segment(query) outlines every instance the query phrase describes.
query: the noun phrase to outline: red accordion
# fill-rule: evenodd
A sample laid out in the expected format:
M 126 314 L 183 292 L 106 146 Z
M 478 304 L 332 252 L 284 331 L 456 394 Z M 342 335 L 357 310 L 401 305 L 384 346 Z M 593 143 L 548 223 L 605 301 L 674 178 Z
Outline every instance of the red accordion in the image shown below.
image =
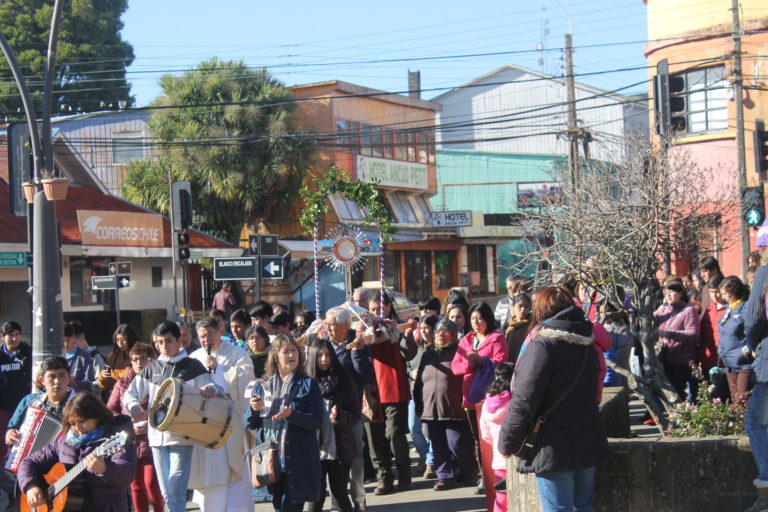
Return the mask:
M 20 443 L 12 447 L 6 462 L 5 468 L 13 473 L 17 472 L 20 462 L 29 455 L 56 439 L 61 432 L 62 425 L 59 418 L 31 404 L 26 413 L 24 422 L 20 430 L 21 438 Z

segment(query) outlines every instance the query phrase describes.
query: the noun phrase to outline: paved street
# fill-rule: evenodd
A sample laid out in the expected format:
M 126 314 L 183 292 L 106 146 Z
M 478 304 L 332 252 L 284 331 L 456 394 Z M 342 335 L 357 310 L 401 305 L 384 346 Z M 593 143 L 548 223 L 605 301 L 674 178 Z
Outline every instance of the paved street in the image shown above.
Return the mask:
M 368 509 L 380 512 L 393 512 L 417 510 L 421 509 L 431 512 L 474 512 L 485 511 L 485 498 L 474 494 L 474 487 L 460 487 L 447 491 L 434 491 L 432 487 L 437 480 L 425 480 L 420 477 L 414 479 L 411 490 L 404 492 L 399 492 L 384 496 L 377 496 L 373 494 L 375 483 L 366 484 Z M 271 503 L 257 503 L 253 509 L 257 512 L 271 512 L 273 508 Z M 199 511 L 198 507 L 192 503 L 188 503 L 188 511 Z M 324 510 L 330 510 L 330 497 L 326 499 Z

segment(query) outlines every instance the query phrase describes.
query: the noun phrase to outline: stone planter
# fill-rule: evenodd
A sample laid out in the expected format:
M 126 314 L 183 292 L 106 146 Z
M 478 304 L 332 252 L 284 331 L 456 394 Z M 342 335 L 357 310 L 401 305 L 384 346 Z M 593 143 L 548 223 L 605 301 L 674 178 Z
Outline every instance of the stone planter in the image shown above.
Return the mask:
M 69 179 L 67 178 L 49 178 L 42 180 L 43 187 L 46 197 L 50 201 L 64 200 L 66 198 Z
M 34 182 L 26 182 L 22 184 L 22 187 L 27 203 L 31 204 L 34 203 L 34 197 L 36 190 Z
M 601 512 L 739 512 L 752 505 L 757 494 L 751 482 L 757 475 L 747 437 L 729 436 L 706 438 L 669 438 L 609 439 L 609 461 L 597 471 L 594 510 Z M 509 491 L 508 508 L 509 512 L 540 512 L 534 475 L 520 475 L 515 470 L 517 461 L 510 462 L 507 487 Z

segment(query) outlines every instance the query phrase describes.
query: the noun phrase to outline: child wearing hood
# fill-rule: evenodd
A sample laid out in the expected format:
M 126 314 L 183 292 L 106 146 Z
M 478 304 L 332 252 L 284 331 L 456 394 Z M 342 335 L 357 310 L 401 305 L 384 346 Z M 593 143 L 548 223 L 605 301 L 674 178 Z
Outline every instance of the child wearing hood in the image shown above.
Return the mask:
M 483 406 L 483 410 L 479 420 L 479 428 L 482 439 L 490 444 L 493 448 L 492 468 L 497 482 L 505 481 L 507 459 L 503 457 L 498 448 L 499 433 L 510 402 L 512 397 L 510 386 L 514 367 L 508 363 L 500 363 L 495 370 L 495 381 L 489 386 Z M 495 491 L 494 512 L 507 512 L 507 494 L 505 490 Z

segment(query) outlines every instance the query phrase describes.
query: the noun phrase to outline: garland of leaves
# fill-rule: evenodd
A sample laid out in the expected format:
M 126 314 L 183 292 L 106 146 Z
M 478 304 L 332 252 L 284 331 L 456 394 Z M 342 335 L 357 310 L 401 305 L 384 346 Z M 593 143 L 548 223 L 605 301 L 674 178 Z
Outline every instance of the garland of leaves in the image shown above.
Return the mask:
M 305 185 L 300 191 L 305 207 L 300 218 L 300 223 L 310 235 L 315 225 L 319 224 L 329 210 L 326 201 L 332 194 L 339 192 L 367 211 L 363 224 L 367 226 L 375 225 L 379 231 L 383 242 L 391 240 L 391 235 L 397 231 L 396 227 L 391 224 L 392 216 L 387 202 L 380 191 L 374 187 L 379 183 L 375 181 L 365 181 L 349 180 L 348 175 L 333 165 L 328 173 L 323 176 L 313 180 L 316 187 L 315 192 Z

